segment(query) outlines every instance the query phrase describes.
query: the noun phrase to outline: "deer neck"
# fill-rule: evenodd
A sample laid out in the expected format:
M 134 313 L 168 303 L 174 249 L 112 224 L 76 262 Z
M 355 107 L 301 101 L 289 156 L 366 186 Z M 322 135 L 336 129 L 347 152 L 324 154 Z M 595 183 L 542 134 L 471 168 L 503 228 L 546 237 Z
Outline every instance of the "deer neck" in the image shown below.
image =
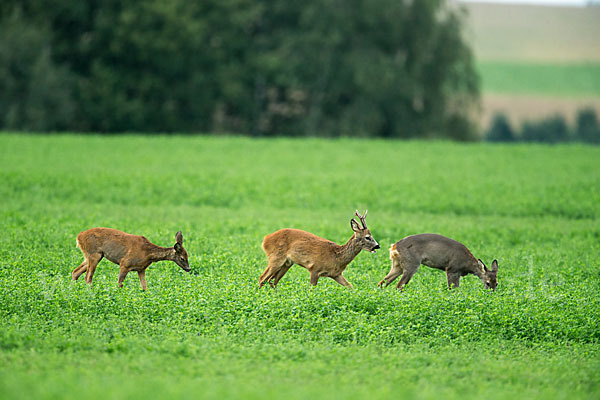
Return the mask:
M 486 274 L 484 270 L 482 269 L 477 261 L 476 261 L 472 264 L 470 272 L 475 275 L 485 284 L 486 282 Z
M 359 245 L 355 235 L 353 235 L 346 244 L 342 245 L 339 250 L 337 256 L 339 263 L 344 266 L 348 264 L 359 254 L 362 249 L 363 248 Z
M 154 245 L 152 246 L 149 252 L 149 257 L 151 262 L 155 262 L 165 260 L 174 260 L 174 248 L 167 248 Z

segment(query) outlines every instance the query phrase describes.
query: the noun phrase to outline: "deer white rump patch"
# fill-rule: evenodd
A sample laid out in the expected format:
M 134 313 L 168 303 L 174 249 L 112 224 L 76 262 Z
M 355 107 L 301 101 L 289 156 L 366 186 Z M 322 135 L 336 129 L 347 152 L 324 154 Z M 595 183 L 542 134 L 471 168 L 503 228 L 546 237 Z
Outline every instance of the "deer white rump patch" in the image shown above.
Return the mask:
M 389 250 L 390 255 L 390 259 L 393 259 L 399 257 L 399 253 L 396 248 L 396 243 L 392 244 Z

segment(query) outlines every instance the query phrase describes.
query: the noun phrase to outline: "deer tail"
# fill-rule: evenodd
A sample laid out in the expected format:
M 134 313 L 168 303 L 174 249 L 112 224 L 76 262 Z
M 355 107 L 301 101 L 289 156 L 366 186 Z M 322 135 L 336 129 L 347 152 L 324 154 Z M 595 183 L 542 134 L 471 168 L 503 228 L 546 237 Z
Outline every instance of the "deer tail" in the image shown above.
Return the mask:
M 392 244 L 389 250 L 390 255 L 390 259 L 393 259 L 394 257 L 399 255 L 399 253 L 397 249 L 396 243 L 395 243 L 393 244 Z
M 267 253 L 267 249 L 265 248 L 265 244 L 266 240 L 263 240 L 262 244 L 261 245 L 262 250 L 266 253 Z

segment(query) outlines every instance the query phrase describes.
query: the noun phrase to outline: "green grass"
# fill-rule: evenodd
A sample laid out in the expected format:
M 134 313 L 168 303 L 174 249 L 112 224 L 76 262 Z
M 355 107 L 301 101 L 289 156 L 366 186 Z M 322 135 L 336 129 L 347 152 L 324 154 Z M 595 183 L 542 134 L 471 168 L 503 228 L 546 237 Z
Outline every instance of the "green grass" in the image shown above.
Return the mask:
M 309 139 L 250 140 L 245 138 L 173 137 L 22 136 L 0 134 L 0 398 L 227 398 L 491 398 L 587 399 L 600 397 L 600 278 L 598 260 L 600 245 L 600 148 L 577 145 L 546 146 Z M 369 208 L 367 222 L 383 251 L 360 254 L 344 273 L 356 290 L 349 291 L 329 279 L 321 279 L 317 287 L 310 288 L 307 271 L 295 265 L 280 283 L 277 291 L 257 288 L 258 277 L 266 265 L 260 244 L 264 235 L 282 227 L 304 228 L 339 243 L 350 237 L 349 221 L 355 209 Z M 459 290 L 447 291 L 445 274 L 423 266 L 403 292 L 376 289 L 376 284 L 389 270 L 387 247 L 404 236 L 421 232 L 439 232 L 461 241 L 488 264 L 495 257 L 501 262 L 497 292 L 485 292 L 476 277 L 464 277 Z M 116 287 L 118 267 L 103 259 L 96 272 L 93 287 L 70 280 L 70 272 L 83 260 L 75 244 L 76 233 L 94 226 L 108 226 L 143 235 L 159 245 L 173 245 L 175 232 L 181 228 L 193 273 L 187 275 L 173 263 L 159 262 L 147 270 L 148 291 L 142 292 L 135 274 L 129 275 L 122 290 Z
M 524 95 L 570 97 L 600 97 L 600 64 L 553 64 L 549 63 L 545 64 L 510 62 L 497 62 L 489 61 L 477 63 L 477 69 L 481 76 L 482 92 L 492 93 Z

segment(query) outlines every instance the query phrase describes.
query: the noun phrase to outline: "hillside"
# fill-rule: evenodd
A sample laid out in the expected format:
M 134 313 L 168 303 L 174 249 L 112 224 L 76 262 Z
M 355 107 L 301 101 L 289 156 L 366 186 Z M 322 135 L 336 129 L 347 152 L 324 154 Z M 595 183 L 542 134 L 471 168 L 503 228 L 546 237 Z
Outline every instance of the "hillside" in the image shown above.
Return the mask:
M 467 31 L 467 37 L 472 43 L 478 61 L 501 61 L 551 63 L 567 63 L 600 62 L 600 7 L 566 7 L 464 2 L 461 4 L 468 10 L 470 25 Z
M 486 129 L 494 113 L 501 112 L 507 114 L 514 124 L 519 124 L 526 120 L 539 119 L 555 114 L 562 114 L 572 123 L 578 110 L 585 107 L 593 107 L 600 115 L 600 40 L 600 7 L 567 7 L 461 2 L 468 13 L 468 25 L 465 31 L 466 37 L 473 47 L 482 83 L 482 105 L 481 126 Z

